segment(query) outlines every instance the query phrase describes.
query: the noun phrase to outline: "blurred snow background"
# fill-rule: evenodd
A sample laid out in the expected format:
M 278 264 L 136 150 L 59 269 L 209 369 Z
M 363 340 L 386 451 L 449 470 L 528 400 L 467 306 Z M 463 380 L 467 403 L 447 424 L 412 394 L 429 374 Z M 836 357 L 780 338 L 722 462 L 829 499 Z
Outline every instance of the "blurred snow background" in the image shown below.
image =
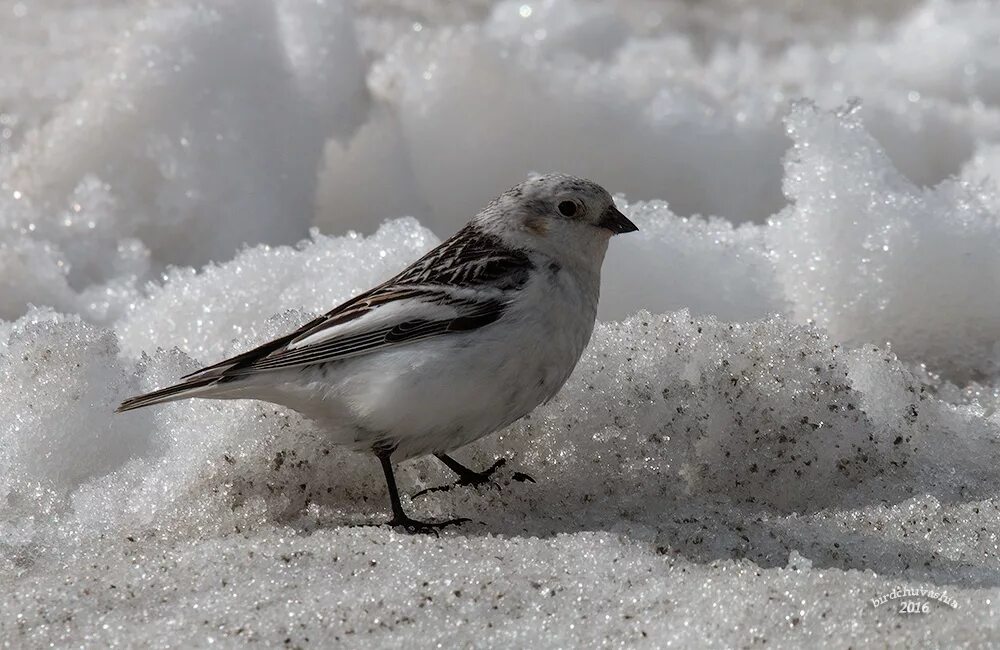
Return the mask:
M 377 645 L 382 646 L 853 646 L 982 645 L 1000 634 L 1000 414 L 1000 5 L 956 0 L 814 3 L 800 0 L 428 2 L 424 0 L 0 1 L 0 586 L 0 641 L 9 646 Z M 296 415 L 259 403 L 182 403 L 118 417 L 110 412 L 121 399 L 282 332 L 397 271 L 530 171 L 584 174 L 609 188 L 642 231 L 613 241 L 604 272 L 602 326 L 562 395 L 513 427 L 457 454 L 476 465 L 511 455 L 502 490 L 440 492 L 409 507 L 424 516 L 469 516 L 475 522 L 435 540 L 362 525 L 385 518 L 384 487 L 375 461 L 327 448 L 321 433 Z M 909 618 L 870 601 L 898 586 L 934 588 L 958 601 Z M 399 478 L 409 492 L 450 480 L 432 461 L 403 464 Z M 514 469 L 532 473 L 538 485 L 510 482 Z

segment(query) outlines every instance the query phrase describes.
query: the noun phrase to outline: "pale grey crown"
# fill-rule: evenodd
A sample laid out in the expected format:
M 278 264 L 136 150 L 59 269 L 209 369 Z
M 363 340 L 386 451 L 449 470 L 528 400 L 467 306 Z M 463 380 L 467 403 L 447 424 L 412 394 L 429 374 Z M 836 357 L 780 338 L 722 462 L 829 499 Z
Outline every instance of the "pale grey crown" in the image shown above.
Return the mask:
M 533 177 L 502 193 L 480 214 L 480 218 L 486 221 L 509 219 L 554 219 L 585 224 L 609 230 L 614 234 L 633 231 L 638 229 L 618 211 L 609 192 L 599 185 L 591 181 L 565 174 L 546 174 Z

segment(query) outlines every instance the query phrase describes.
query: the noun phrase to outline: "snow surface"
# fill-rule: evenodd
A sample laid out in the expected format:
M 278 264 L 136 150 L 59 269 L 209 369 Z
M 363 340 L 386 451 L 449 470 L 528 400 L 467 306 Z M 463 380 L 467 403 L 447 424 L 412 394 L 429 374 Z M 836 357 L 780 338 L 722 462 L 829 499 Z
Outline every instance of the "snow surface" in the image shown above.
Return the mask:
M 205 646 L 563 647 L 736 647 L 985 646 L 1000 638 L 1000 130 L 1000 6 L 984 0 L 801 3 L 791 0 L 470 2 L 279 0 L 29 2 L 0 0 L 0 569 L 0 642 L 4 647 Z M 308 420 L 264 403 L 191 401 L 114 416 L 120 400 L 286 331 L 391 274 L 445 237 L 498 192 L 536 170 L 583 174 L 607 186 L 641 231 L 614 239 L 605 265 L 601 317 L 590 347 L 561 395 L 520 422 L 455 454 L 476 467 L 509 457 L 493 488 L 439 491 L 405 504 L 416 516 L 473 518 L 439 537 L 410 536 L 376 525 L 387 517 L 384 485 L 375 459 L 334 449 Z M 434 460 L 401 464 L 398 476 L 407 494 L 451 480 Z M 875 607 L 872 600 L 903 587 L 947 593 L 923 614 L 898 614 L 901 598 Z

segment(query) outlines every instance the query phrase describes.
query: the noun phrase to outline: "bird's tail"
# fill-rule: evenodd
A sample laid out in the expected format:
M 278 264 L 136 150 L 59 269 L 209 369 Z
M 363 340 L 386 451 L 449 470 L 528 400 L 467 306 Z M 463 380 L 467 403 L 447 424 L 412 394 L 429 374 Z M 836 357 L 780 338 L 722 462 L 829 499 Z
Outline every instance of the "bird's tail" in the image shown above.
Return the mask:
M 218 377 L 195 377 L 181 383 L 141 395 L 132 397 L 122 402 L 115 412 L 119 413 L 157 404 L 198 396 L 205 393 L 204 389 L 218 382 Z
M 249 351 L 200 369 L 181 378 L 183 381 L 175 385 L 127 399 L 115 411 L 123 412 L 148 406 L 187 398 L 198 397 L 229 398 L 239 394 L 241 382 L 233 381 L 244 376 L 240 369 L 251 365 L 257 360 L 284 346 L 299 333 L 296 331 L 262 345 Z M 314 326 L 324 321 L 322 316 L 309 323 L 304 327 Z

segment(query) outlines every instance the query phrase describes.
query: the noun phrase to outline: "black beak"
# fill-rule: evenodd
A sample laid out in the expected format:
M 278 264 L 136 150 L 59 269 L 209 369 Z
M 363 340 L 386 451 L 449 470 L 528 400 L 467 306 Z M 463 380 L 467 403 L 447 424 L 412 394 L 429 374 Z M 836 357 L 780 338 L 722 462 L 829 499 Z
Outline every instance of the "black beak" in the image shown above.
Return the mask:
M 637 226 L 632 222 L 612 204 L 604 213 L 598 225 L 609 230 L 614 234 L 620 234 L 637 231 Z

